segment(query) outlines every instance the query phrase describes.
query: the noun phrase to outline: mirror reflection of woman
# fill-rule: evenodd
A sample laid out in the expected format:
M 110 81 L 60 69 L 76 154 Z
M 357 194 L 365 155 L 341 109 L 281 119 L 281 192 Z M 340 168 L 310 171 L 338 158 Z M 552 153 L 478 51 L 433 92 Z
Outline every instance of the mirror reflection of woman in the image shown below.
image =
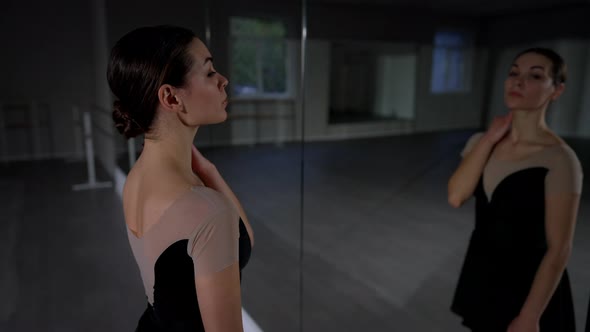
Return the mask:
M 459 207 L 473 195 L 476 199 L 475 224 L 452 304 L 452 311 L 462 317 L 464 325 L 475 332 L 570 332 L 575 330 L 573 302 L 566 265 L 570 256 L 582 185 L 582 169 L 575 152 L 547 126 L 545 119 L 548 106 L 565 91 L 566 67 L 562 57 L 548 48 L 527 49 L 516 56 L 505 80 L 504 97 L 509 114 L 495 118 L 487 132 L 474 134 L 468 141 L 462 153 L 462 161 L 448 182 L 448 201 L 454 207 Z

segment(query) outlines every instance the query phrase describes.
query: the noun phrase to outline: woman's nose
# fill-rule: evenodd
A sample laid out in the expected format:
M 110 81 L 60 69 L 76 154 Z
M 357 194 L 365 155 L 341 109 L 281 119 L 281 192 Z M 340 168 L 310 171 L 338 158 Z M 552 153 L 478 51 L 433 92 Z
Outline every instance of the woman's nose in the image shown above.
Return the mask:
M 225 76 L 221 75 L 221 88 L 226 88 L 229 83 L 229 81 Z

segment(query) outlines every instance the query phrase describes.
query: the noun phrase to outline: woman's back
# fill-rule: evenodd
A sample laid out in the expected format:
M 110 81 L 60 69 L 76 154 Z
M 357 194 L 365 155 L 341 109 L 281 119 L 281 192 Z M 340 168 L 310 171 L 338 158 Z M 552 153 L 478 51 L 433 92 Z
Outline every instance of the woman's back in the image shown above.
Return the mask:
M 148 231 L 153 225 L 157 223 L 167 208 L 171 206 L 174 201 L 192 187 L 203 184 L 197 177 L 189 179 L 183 177 L 172 169 L 156 162 L 157 156 L 146 156 L 142 155 L 128 174 L 123 191 L 123 203 L 125 219 L 127 226 L 137 237 L 141 237 L 143 233 Z
M 200 275 L 209 275 L 221 270 L 237 261 L 239 236 L 238 225 L 239 215 L 226 197 L 214 190 L 201 185 L 194 186 L 161 172 L 162 176 L 153 176 L 141 165 L 130 174 L 129 181 L 126 185 L 124 193 L 129 242 L 141 273 L 149 308 L 141 319 L 140 326 L 148 326 L 147 330 L 158 329 L 177 331 L 198 331 L 203 329 L 195 283 L 195 278 Z

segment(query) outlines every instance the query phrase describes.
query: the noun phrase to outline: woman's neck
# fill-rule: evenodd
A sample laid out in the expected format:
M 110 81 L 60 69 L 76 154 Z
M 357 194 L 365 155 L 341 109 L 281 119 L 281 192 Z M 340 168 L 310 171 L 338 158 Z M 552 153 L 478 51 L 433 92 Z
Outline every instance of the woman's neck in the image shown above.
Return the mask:
M 514 109 L 510 134 L 510 139 L 513 144 L 521 142 L 535 142 L 541 140 L 544 135 L 549 131 L 545 119 L 545 109 L 531 111 L 529 110 L 524 111 L 520 110 L 515 110 Z
M 191 164 L 192 158 L 192 154 L 191 150 L 198 127 L 193 129 L 185 128 L 177 128 L 174 130 L 164 128 L 154 135 L 146 135 L 142 155 L 145 155 L 148 162 L 162 165 L 171 168 L 185 177 L 190 178 L 194 177 Z

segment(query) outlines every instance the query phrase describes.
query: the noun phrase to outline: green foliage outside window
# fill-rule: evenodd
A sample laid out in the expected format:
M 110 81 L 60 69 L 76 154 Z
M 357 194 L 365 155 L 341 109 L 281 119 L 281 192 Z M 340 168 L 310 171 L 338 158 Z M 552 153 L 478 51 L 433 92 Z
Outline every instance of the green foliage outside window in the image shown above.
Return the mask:
M 231 19 L 230 30 L 232 38 L 232 50 L 231 54 L 232 68 L 231 79 L 235 94 L 248 94 L 279 93 L 286 92 L 287 75 L 286 68 L 286 52 L 285 37 L 286 33 L 284 25 L 279 22 L 266 20 L 235 17 Z

